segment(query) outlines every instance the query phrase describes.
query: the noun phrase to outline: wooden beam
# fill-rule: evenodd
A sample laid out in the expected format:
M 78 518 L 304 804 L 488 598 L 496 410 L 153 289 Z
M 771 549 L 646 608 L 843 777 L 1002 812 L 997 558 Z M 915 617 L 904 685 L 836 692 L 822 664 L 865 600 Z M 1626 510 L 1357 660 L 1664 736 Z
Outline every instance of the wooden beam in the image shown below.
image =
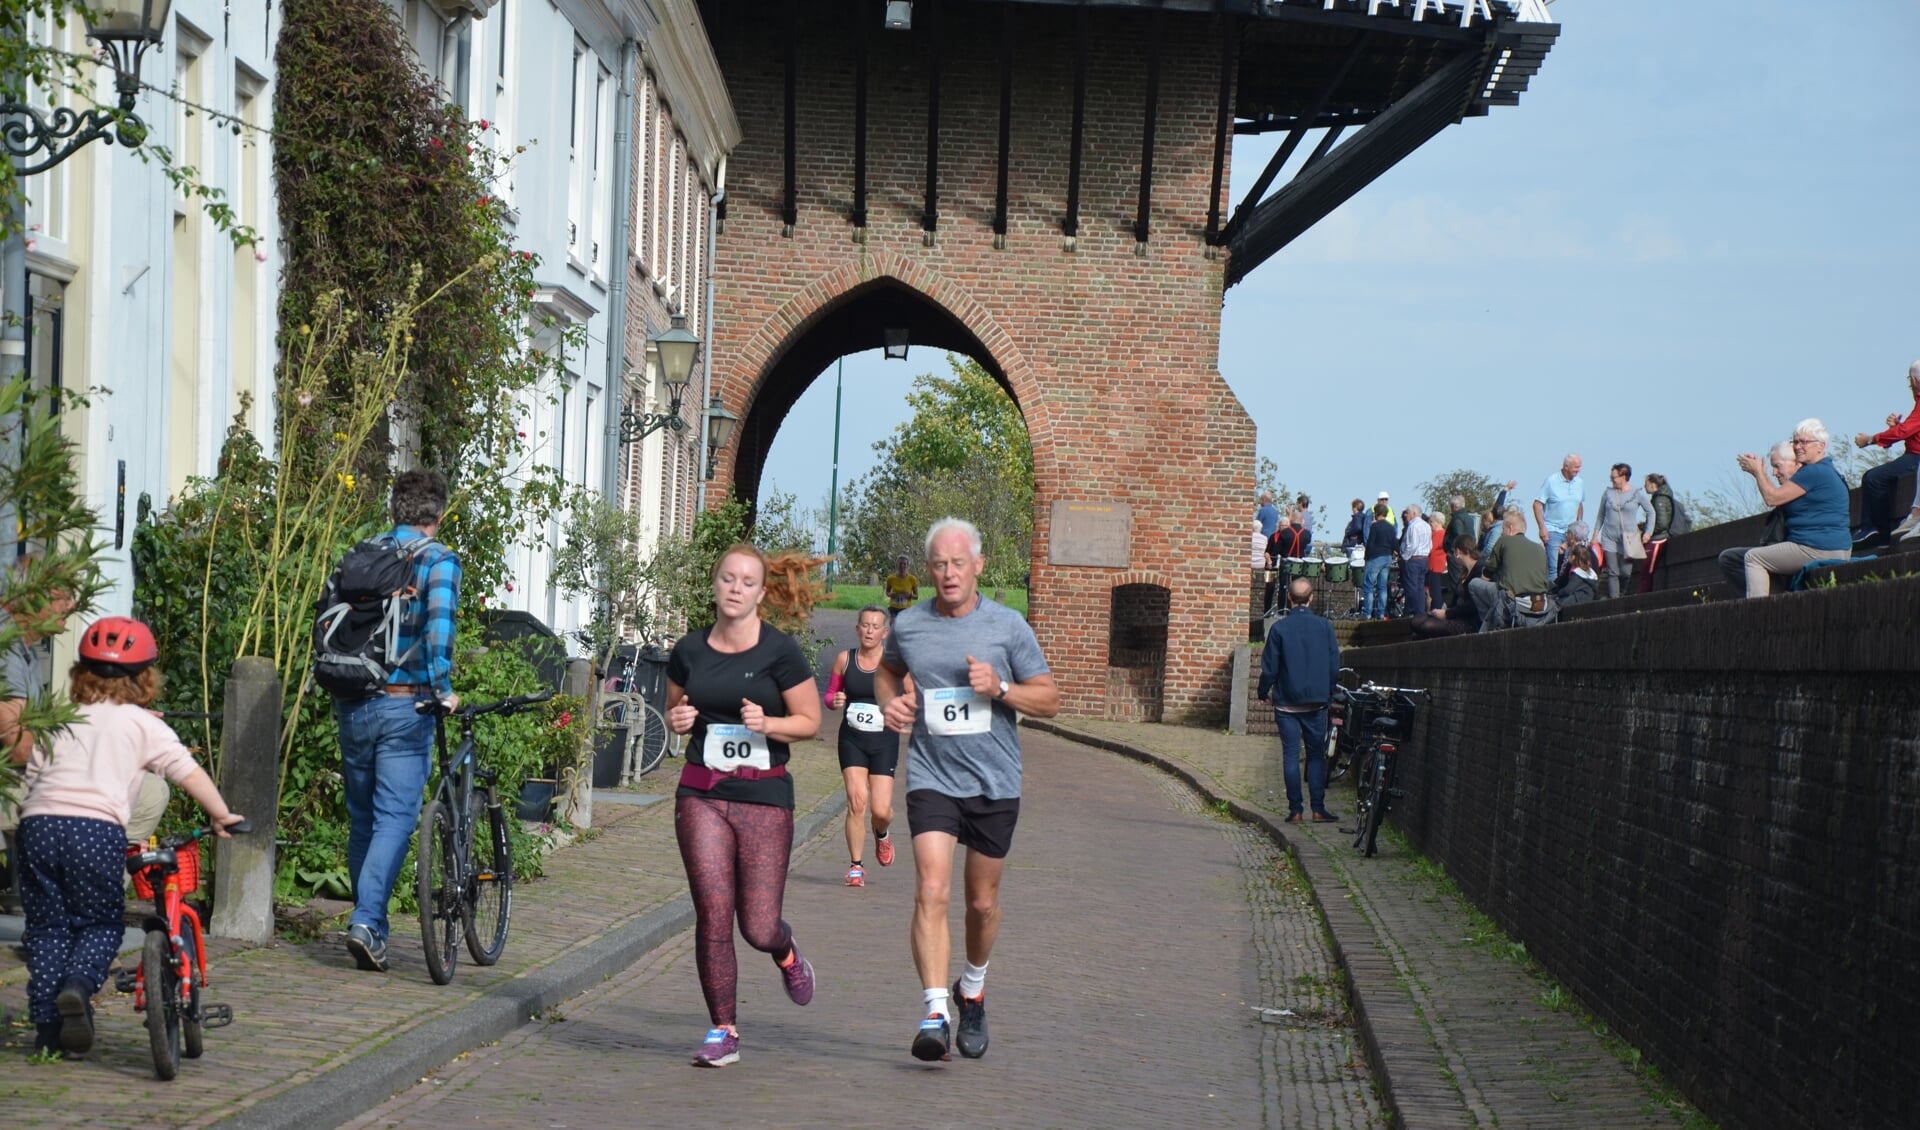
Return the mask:
M 1069 179 L 1066 212 L 1062 227 L 1064 236 L 1077 238 L 1084 126 L 1089 32 L 1089 13 L 1085 2 L 1076 7 L 1074 77 L 1074 87 L 1070 145 Z
M 1013 9 L 1011 3 L 1001 6 L 1000 92 L 997 177 L 993 230 L 996 237 L 996 247 L 1003 247 L 1008 225 L 1010 148 L 1014 45 Z
M 1215 12 L 1220 34 L 1219 82 L 1210 197 L 1205 239 L 1212 246 L 1221 242 L 1220 223 L 1228 136 L 1234 129 L 1231 100 L 1237 56 L 1233 21 L 1226 14 L 1223 0 L 1216 0 Z
M 925 24 L 928 36 L 928 109 L 925 199 L 921 225 L 925 232 L 932 234 L 938 227 L 938 182 L 941 58 L 941 33 L 939 0 L 923 0 L 926 9 Z
M 1152 175 L 1156 135 L 1162 47 L 1165 36 L 1165 8 L 1154 8 L 1149 34 L 1148 57 L 1138 204 L 1134 234 L 1137 242 L 1143 244 L 1149 241 Z
M 797 7 L 790 6 L 788 10 L 785 59 L 784 88 L 784 188 L 782 216 L 786 235 L 790 235 L 797 222 L 797 128 L 796 118 L 798 51 L 798 26 Z
M 1279 150 L 1237 208 L 1226 229 L 1223 239 L 1231 242 L 1245 225 L 1274 179 L 1305 135 L 1308 125 L 1297 124 Z M 1355 37 L 1341 63 L 1316 97 L 1314 104 L 1299 120 L 1309 124 L 1319 116 L 1361 54 L 1371 34 L 1363 30 Z
M 864 228 L 867 224 L 867 137 L 868 85 L 867 76 L 872 13 L 866 5 L 855 5 L 850 8 L 855 26 L 853 32 L 856 45 L 854 91 L 854 191 L 851 224 Z

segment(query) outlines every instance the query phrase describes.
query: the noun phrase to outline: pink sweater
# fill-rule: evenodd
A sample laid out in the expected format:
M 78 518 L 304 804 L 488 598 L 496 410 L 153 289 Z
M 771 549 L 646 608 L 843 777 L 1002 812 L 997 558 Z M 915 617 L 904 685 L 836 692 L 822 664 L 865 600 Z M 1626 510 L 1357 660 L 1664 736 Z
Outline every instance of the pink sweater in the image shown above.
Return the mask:
M 109 703 L 80 706 L 81 720 L 53 740 L 51 752 L 38 740 L 26 768 L 27 797 L 21 809 L 22 818 L 39 815 L 77 817 L 104 820 L 124 826 L 130 818 L 133 792 L 143 771 L 157 772 L 177 784 L 198 768 L 191 753 L 165 723 L 142 707 Z

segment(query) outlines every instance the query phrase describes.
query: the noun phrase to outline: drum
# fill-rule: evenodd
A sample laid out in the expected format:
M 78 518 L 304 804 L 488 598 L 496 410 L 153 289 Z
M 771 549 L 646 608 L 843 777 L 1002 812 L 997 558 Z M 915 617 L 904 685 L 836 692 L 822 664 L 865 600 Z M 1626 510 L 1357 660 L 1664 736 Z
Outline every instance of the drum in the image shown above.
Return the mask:
M 1356 569 L 1363 569 L 1366 561 L 1364 546 L 1354 546 L 1348 552 L 1348 561 L 1351 568 Z
M 1301 559 L 1301 570 L 1300 574 L 1311 578 L 1321 576 L 1322 564 L 1321 559 L 1309 557 Z
M 1350 565 L 1345 559 L 1328 559 L 1325 563 L 1325 576 L 1329 583 L 1346 583 L 1349 579 Z

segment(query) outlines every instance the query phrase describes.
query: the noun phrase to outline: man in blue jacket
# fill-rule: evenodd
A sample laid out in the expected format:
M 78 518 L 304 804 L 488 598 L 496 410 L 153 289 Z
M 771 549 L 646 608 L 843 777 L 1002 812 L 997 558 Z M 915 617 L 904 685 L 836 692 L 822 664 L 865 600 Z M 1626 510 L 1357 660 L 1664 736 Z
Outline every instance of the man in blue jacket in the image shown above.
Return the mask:
M 1307 578 L 1296 578 L 1289 587 L 1290 610 L 1270 628 L 1263 654 L 1258 699 L 1264 703 L 1272 699 L 1283 750 L 1283 766 L 1289 805 L 1288 823 L 1301 823 L 1303 816 L 1300 763 L 1303 742 L 1307 756 L 1306 767 L 1313 823 L 1332 823 L 1338 818 L 1324 808 L 1328 711 L 1340 666 L 1340 650 L 1331 623 L 1310 609 L 1314 588 Z

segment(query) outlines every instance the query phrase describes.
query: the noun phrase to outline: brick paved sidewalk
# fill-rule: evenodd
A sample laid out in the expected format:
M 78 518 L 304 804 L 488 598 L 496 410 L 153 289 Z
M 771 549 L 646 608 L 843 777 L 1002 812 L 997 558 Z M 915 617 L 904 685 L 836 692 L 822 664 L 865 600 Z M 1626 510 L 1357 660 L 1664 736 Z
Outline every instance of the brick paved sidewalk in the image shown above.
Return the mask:
M 213 939 L 209 947 L 209 1000 L 233 1006 L 234 1024 L 207 1032 L 205 1056 L 183 1062 L 177 1080 L 156 1082 L 141 1017 L 111 987 L 98 999 L 99 1025 L 95 1050 L 80 1062 L 29 1064 L 31 1029 L 0 1025 L 0 1110 L 31 1113 L 33 1126 L 201 1127 L 227 1120 L 233 1125 L 330 1126 L 380 1101 L 427 1070 L 505 1032 L 630 963 L 692 921 L 673 830 L 671 802 L 640 806 L 596 804 L 596 835 L 548 856 L 546 877 L 516 888 L 510 941 L 500 963 L 487 969 L 468 962 L 464 948 L 453 984 L 435 987 L 427 975 L 415 920 L 396 918 L 388 975 L 357 972 L 337 935 L 309 944 L 277 942 L 254 948 Z M 837 826 L 845 801 L 833 750 L 817 740 L 794 747 L 797 835 Z M 25 1009 L 24 977 L 0 985 L 0 1013 L 21 1017 Z M 679 763 L 670 761 L 648 784 L 668 795 Z
M 1659 1101 L 1565 1001 L 1548 993 L 1543 982 L 1487 942 L 1483 923 L 1398 836 L 1382 835 L 1377 857 L 1361 858 L 1337 828 L 1351 826 L 1354 799 L 1350 784 L 1329 788 L 1328 808 L 1346 818 L 1338 825 L 1285 825 L 1286 799 L 1277 740 L 1173 726 L 1074 719 L 1030 725 L 1162 765 L 1285 843 L 1318 898 L 1347 976 L 1382 1090 L 1401 1127 L 1624 1127 L 1681 1125 L 1681 1114 Z
M 787 888 L 784 913 L 818 974 L 818 993 L 805 1009 L 789 1004 L 769 961 L 739 943 L 741 1062 L 725 1071 L 694 1070 L 688 1060 L 707 1024 L 687 931 L 624 973 L 574 999 L 550 1018 L 446 1065 L 353 1123 L 357 1127 L 693 1126 L 834 1127 L 1274 1127 L 1349 1130 L 1383 1125 L 1318 916 L 1264 834 L 1206 810 L 1196 793 L 1164 773 L 1048 735 L 1027 733 L 1022 808 L 1003 887 L 1004 924 L 989 967 L 986 995 L 992 1042 L 986 1058 L 925 1065 L 907 1054 L 922 1004 L 907 939 L 915 876 L 912 846 L 902 827 L 896 864 L 871 868 L 863 890 L 844 887 L 844 842 L 827 832 L 805 847 Z M 961 911 L 958 882 L 949 921 L 957 937 Z

